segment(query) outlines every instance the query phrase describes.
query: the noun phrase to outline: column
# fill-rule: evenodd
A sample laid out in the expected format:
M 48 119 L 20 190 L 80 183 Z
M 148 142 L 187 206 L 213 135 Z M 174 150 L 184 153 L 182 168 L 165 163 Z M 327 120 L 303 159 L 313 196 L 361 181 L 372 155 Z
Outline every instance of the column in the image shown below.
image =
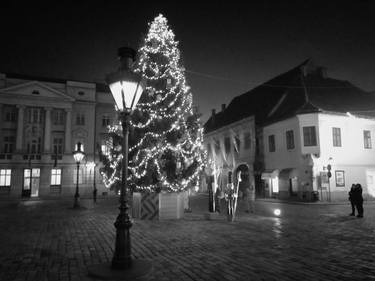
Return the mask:
M 44 108 L 45 112 L 45 118 L 44 137 L 44 153 L 50 153 L 51 151 L 51 112 L 52 108 Z
M 71 109 L 65 109 L 66 113 L 66 117 L 65 134 L 65 154 L 70 154 L 71 152 Z
M 24 122 L 24 112 L 25 106 L 21 105 L 17 105 L 18 111 L 17 123 L 17 127 L 16 146 L 16 150 L 19 154 L 22 150 L 23 140 L 23 134 L 24 126 L 23 128 Z

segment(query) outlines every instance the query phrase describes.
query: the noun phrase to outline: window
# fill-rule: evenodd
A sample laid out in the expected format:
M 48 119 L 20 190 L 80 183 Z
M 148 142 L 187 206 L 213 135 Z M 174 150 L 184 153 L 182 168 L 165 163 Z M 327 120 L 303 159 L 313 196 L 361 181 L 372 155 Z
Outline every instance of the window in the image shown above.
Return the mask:
M 76 118 L 76 125 L 85 125 L 85 115 L 82 113 L 77 113 Z
M 53 153 L 58 155 L 62 155 L 63 153 L 63 137 L 54 137 L 53 140 Z
M 52 169 L 51 172 L 51 185 L 61 185 L 61 169 Z
M 250 132 L 246 132 L 244 135 L 244 145 L 245 149 L 250 149 L 251 145 L 251 137 Z
M 102 116 L 102 127 L 108 127 L 106 126 L 110 125 L 110 119 L 108 115 L 106 114 Z
M 40 154 L 41 152 L 41 138 L 39 137 L 40 138 L 35 138 L 31 140 L 31 141 L 27 143 L 27 153 L 30 154 Z
M 15 145 L 15 137 L 13 136 L 5 136 L 4 139 L 3 153 L 5 154 L 9 154 L 13 153 Z
M 286 141 L 287 149 L 293 149 L 295 148 L 294 139 L 294 134 L 293 130 L 289 130 L 287 131 L 286 132 Z
M 15 106 L 4 105 L 3 110 L 4 111 L 3 120 L 6 122 L 15 122 L 16 120 L 17 114 L 17 110 Z
M 371 141 L 371 132 L 369 130 L 365 130 L 363 131 L 364 139 L 364 148 L 366 149 L 370 149 L 372 148 Z
M 225 149 L 226 154 L 230 153 L 231 146 L 230 142 L 230 138 L 228 137 L 226 137 L 224 141 Z
M 310 126 L 308 127 L 303 127 L 304 147 L 305 146 L 315 146 L 317 145 L 316 134 L 315 126 Z
M 37 124 L 42 123 L 42 112 L 41 108 L 28 108 L 27 111 L 27 122 L 30 123 Z
M 333 141 L 333 146 L 336 147 L 341 147 L 341 130 L 342 129 L 338 128 L 333 127 L 332 129 Z
M 64 111 L 59 109 L 57 109 L 52 111 L 52 121 L 54 125 L 63 125 L 64 123 Z
M 11 169 L 0 169 L 0 187 L 10 187 L 11 179 Z
M 271 135 L 268 137 L 269 143 L 269 152 L 275 152 L 275 135 Z

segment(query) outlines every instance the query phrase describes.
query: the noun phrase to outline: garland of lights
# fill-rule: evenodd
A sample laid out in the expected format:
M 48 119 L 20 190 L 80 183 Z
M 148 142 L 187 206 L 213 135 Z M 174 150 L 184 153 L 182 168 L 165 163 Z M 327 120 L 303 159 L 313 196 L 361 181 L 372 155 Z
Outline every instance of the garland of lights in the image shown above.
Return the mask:
M 186 85 L 185 70 L 181 65 L 180 52 L 173 31 L 169 28 L 165 17 L 159 14 L 149 26 L 149 31 L 145 39 L 144 44 L 138 51 L 139 56 L 134 71 L 142 75 L 147 82 L 147 86 L 130 122 L 130 126 L 137 140 L 130 145 L 129 150 L 130 155 L 128 180 L 135 185 L 137 190 L 150 190 L 163 189 L 169 191 L 180 191 L 190 187 L 196 187 L 199 183 L 200 175 L 208 155 L 203 149 L 203 129 L 199 123 L 199 119 L 193 112 L 193 100 L 190 87 Z M 113 142 L 108 142 L 112 146 L 110 150 L 112 155 L 105 156 L 108 169 L 101 170 L 105 185 L 109 187 L 120 181 L 120 174 L 122 155 Z M 109 133 L 122 136 L 121 126 L 117 124 L 109 127 Z

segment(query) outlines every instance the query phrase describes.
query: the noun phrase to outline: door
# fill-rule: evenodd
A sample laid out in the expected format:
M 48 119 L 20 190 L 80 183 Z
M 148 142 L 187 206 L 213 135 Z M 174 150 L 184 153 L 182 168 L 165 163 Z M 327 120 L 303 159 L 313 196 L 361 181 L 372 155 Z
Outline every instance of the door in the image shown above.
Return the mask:
M 375 171 L 367 170 L 366 173 L 367 177 L 366 178 L 367 184 L 368 194 L 374 197 L 375 197 Z
M 38 197 L 39 192 L 40 176 L 40 169 L 38 168 L 33 168 L 31 169 L 24 169 L 24 182 L 22 192 L 22 196 L 25 197 Z

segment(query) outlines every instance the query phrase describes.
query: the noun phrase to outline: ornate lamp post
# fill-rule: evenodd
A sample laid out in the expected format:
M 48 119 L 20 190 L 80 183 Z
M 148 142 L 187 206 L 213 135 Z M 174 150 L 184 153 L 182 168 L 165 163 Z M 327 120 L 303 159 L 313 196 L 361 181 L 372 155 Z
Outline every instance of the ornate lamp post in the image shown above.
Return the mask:
M 79 201 L 80 197 L 79 192 L 79 173 L 80 163 L 83 159 L 85 155 L 83 151 L 83 146 L 79 141 L 76 145 L 76 149 L 73 153 L 73 156 L 77 166 L 76 188 L 74 199 L 74 203 L 73 208 L 78 208 L 80 207 L 80 203 Z
M 141 76 L 133 72 L 131 69 L 136 53 L 133 49 L 127 47 L 123 47 L 118 50 L 118 54 L 121 65 L 118 71 L 107 76 L 106 81 L 109 86 L 116 104 L 117 110 L 120 116 L 123 133 L 122 150 L 123 155 L 122 166 L 122 182 L 120 192 L 120 204 L 119 208 L 120 212 L 114 224 L 116 228 L 116 234 L 115 249 L 111 264 L 94 265 L 88 269 L 90 276 L 107 280 L 111 278 L 118 280 L 129 280 L 138 278 L 148 275 L 152 269 L 152 265 L 150 261 L 136 259 L 132 261 L 131 252 L 131 247 L 130 230 L 132 223 L 128 211 L 127 185 L 128 155 L 128 136 L 129 132 L 128 125 L 130 116 L 132 111 L 136 106 L 140 98 L 144 88 L 144 83 Z
M 328 201 L 331 201 L 331 196 L 330 183 L 330 179 L 332 176 L 331 170 L 332 168 L 331 163 L 332 165 L 333 158 L 331 157 L 329 157 L 328 162 L 327 168 L 328 172 L 327 171 L 328 183 Z

